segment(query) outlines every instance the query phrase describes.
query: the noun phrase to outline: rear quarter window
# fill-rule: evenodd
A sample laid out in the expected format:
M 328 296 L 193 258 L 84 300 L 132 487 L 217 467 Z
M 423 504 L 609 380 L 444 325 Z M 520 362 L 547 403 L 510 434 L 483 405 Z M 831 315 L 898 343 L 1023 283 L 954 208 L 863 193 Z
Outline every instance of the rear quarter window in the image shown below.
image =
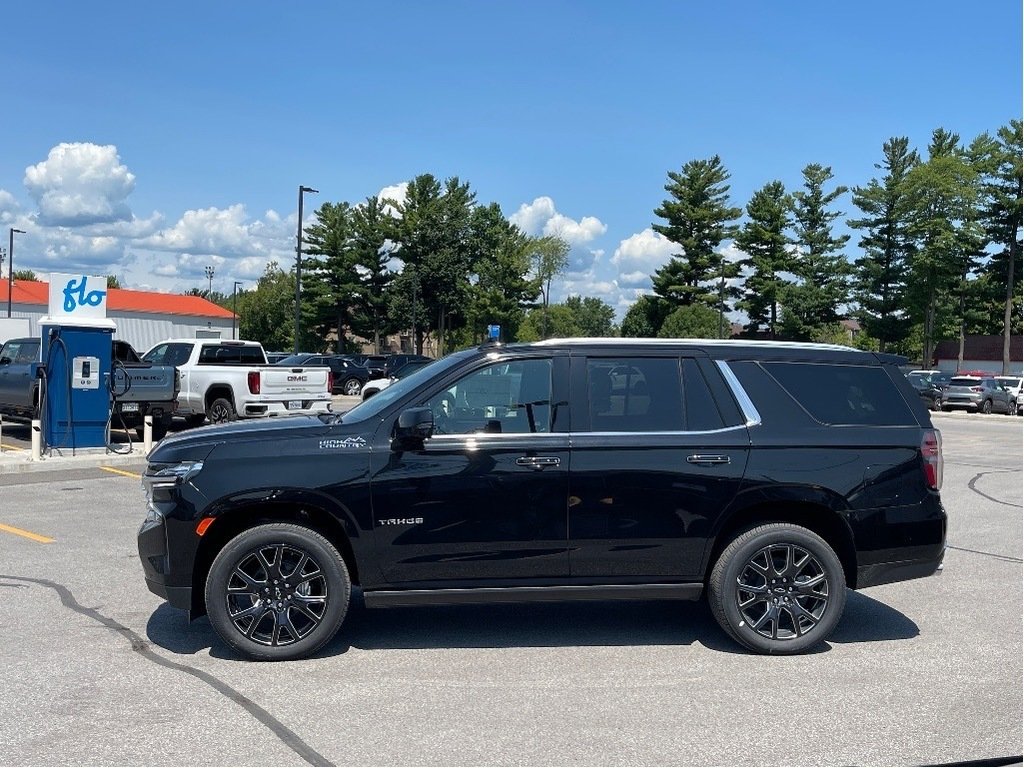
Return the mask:
M 773 378 L 818 422 L 831 425 L 862 425 L 899 426 L 916 424 L 916 419 L 899 391 L 881 367 L 818 364 L 812 363 L 766 363 L 760 365 Z

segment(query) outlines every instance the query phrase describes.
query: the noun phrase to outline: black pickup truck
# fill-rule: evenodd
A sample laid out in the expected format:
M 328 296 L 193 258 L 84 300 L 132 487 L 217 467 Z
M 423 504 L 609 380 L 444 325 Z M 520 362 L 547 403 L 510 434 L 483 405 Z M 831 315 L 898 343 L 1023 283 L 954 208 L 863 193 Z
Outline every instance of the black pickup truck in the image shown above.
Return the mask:
M 174 366 L 158 366 L 142 361 L 130 344 L 121 340 L 113 340 L 112 358 L 115 362 L 111 387 L 114 398 L 111 420 L 111 427 L 135 428 L 141 439 L 143 432 L 145 415 L 153 415 L 153 438 L 158 440 L 164 437 L 171 423 L 178 390 L 178 375 Z M 23 419 L 35 418 L 38 411 L 39 379 L 36 372 L 42 364 L 40 360 L 40 338 L 16 338 L 6 342 L 0 350 L 0 415 Z

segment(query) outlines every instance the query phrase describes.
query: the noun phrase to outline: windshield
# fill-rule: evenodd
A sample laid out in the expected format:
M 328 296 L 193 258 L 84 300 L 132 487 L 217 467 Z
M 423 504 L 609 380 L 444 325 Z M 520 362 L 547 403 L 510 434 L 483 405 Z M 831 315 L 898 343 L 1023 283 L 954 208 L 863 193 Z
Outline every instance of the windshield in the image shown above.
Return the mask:
M 343 423 L 351 423 L 366 420 L 375 417 L 390 405 L 432 378 L 439 377 L 471 355 L 476 351 L 471 349 L 450 355 L 430 363 L 375 395 L 344 414 L 342 418 Z
M 294 365 L 302 365 L 307 360 L 309 355 L 290 355 L 279 360 L 274 364 L 277 365 L 285 366 Z

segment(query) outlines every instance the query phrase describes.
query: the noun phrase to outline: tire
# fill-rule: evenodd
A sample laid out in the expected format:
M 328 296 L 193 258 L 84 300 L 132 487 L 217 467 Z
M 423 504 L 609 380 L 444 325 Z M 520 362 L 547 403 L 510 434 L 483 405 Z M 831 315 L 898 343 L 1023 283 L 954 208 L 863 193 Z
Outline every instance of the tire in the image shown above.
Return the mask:
M 354 377 L 345 380 L 342 386 L 342 394 L 349 396 L 354 396 L 359 395 L 362 385 L 359 379 Z
M 942 409 L 942 404 L 941 397 L 935 397 L 932 402 L 931 407 L 931 411 L 938 411 Z
M 206 417 L 212 424 L 222 423 L 235 420 L 237 416 L 233 405 L 231 401 L 225 398 L 215 398 L 207 408 Z
M 986 415 L 990 415 L 993 409 L 993 405 L 992 400 L 986 399 L 981 407 L 980 412 Z
M 728 544 L 718 559 L 710 576 L 708 600 L 716 620 L 733 639 L 750 649 L 765 654 L 797 654 L 818 646 L 830 636 L 843 612 L 846 596 L 845 574 L 836 553 L 821 537 L 806 528 L 788 523 L 768 523 L 742 532 Z
M 225 643 L 248 658 L 265 661 L 297 659 L 313 654 L 333 638 L 345 617 L 351 596 L 351 583 L 347 569 L 338 551 L 326 538 L 307 528 L 289 523 L 270 523 L 243 532 L 228 542 L 213 561 L 205 585 L 206 608 L 212 626 Z M 300 580 L 289 582 L 297 573 Z
M 206 421 L 206 414 L 191 414 L 184 417 L 187 426 L 191 428 L 200 426 Z
M 1018 412 L 1018 406 L 1015 400 L 1008 403 L 1007 414 L 1011 416 L 1016 416 Z

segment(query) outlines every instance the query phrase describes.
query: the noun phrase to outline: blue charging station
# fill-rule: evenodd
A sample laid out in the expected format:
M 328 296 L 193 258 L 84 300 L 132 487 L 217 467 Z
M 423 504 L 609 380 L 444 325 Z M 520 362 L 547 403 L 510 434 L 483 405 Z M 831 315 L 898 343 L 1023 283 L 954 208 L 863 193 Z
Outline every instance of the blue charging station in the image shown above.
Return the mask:
M 39 325 L 41 337 L 41 360 L 45 367 L 45 387 L 43 420 L 43 435 L 46 446 L 49 450 L 105 447 L 107 443 L 107 425 L 110 412 L 109 378 L 112 370 L 112 341 L 115 325 L 109 319 L 62 323 L 53 318 L 44 318 Z

